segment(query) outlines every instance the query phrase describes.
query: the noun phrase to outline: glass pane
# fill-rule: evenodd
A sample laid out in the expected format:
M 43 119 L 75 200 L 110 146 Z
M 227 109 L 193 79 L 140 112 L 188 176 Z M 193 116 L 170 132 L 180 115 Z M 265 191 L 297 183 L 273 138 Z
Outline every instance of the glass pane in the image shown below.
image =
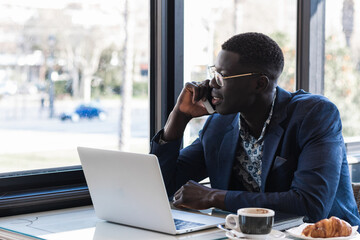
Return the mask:
M 206 79 L 206 69 L 209 64 L 212 65 L 218 53 L 221 49 L 221 44 L 233 35 L 244 32 L 260 32 L 269 35 L 279 44 L 283 51 L 285 59 L 284 71 L 279 80 L 278 84 L 285 89 L 291 91 L 295 91 L 296 31 L 296 14 L 297 0 L 275 0 L 271 1 L 263 0 L 224 0 L 220 1 L 214 0 L 185 0 L 184 33 L 184 82 L 195 81 L 202 81 Z M 193 119 L 188 126 L 184 136 L 184 146 L 190 144 L 197 136 L 197 135 L 207 117 Z
M 0 172 L 5 172 L 68 166 L 80 164 L 76 150 L 77 145 L 101 148 L 127 150 L 137 152 L 148 152 L 149 140 L 148 77 L 149 41 L 149 0 L 130 1 L 126 0 L 115 1 L 103 0 L 69 0 L 59 1 L 37 0 L 0 1 L 0 166 Z
M 360 2 L 351 0 L 345 0 L 343 1 L 326 1 L 326 22 L 325 66 L 324 83 L 325 95 L 337 105 L 341 115 L 343 127 L 343 135 L 349 140 L 350 137 L 360 136 L 360 112 L 358 111 L 360 104 L 360 26 Z

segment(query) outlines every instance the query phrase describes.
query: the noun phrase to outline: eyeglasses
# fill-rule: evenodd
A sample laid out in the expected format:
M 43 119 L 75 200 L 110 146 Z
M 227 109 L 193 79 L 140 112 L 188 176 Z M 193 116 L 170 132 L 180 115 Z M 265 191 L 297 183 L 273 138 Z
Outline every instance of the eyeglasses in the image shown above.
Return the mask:
M 224 80 L 226 79 L 242 77 L 254 75 L 258 75 L 263 73 L 246 73 L 237 75 L 227 76 L 223 76 L 221 73 L 217 72 L 215 66 L 208 66 L 209 76 L 211 79 L 215 78 L 216 82 L 220 87 L 224 86 Z

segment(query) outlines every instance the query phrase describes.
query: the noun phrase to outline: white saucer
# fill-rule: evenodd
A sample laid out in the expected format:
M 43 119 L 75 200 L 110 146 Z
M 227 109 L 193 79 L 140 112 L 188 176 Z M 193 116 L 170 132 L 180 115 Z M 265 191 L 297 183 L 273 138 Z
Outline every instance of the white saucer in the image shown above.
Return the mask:
M 303 229 L 307 226 L 312 224 L 306 223 L 303 224 L 297 227 L 291 228 L 287 230 L 286 231 L 292 236 L 301 239 L 319 239 L 321 238 L 317 238 L 307 237 L 303 235 L 302 234 Z M 352 234 L 349 236 L 345 237 L 341 237 L 325 238 L 328 240 L 346 240 L 355 238 L 359 239 L 358 238 L 360 234 L 357 232 L 358 226 L 352 226 Z M 322 237 L 321 239 L 323 239 Z
M 273 229 L 272 230 L 269 234 L 264 235 L 252 234 L 246 234 L 233 230 L 226 232 L 226 237 L 230 238 L 228 239 L 238 240 L 245 239 L 243 238 L 250 239 L 265 239 L 269 240 L 274 239 L 285 238 L 286 234 L 280 231 Z

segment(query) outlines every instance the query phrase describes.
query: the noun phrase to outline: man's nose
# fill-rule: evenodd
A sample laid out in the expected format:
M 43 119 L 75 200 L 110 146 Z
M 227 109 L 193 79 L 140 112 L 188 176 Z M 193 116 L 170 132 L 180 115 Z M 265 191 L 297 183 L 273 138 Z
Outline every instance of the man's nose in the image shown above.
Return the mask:
M 210 80 L 209 85 L 211 88 L 216 88 L 218 89 L 222 87 L 218 85 L 216 81 L 215 77 L 214 77 Z

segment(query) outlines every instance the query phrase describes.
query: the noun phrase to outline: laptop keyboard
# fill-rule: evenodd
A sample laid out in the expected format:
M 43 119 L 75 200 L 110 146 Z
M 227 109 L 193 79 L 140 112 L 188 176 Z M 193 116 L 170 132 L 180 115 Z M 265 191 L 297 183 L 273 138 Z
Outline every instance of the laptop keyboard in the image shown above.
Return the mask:
M 174 219 L 175 227 L 176 225 L 176 230 L 180 230 L 187 229 L 191 228 L 205 225 L 206 224 L 199 223 L 188 221 L 178 219 Z

